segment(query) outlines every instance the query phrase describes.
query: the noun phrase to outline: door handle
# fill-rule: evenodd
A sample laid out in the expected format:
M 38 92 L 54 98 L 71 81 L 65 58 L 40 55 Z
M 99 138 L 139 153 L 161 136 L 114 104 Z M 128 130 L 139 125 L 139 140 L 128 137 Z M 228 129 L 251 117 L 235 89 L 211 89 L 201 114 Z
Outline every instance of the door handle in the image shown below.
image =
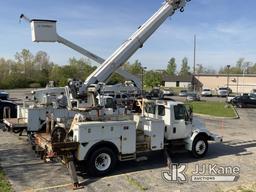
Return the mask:
M 173 132 L 175 135 L 176 131 L 176 127 L 173 127 Z

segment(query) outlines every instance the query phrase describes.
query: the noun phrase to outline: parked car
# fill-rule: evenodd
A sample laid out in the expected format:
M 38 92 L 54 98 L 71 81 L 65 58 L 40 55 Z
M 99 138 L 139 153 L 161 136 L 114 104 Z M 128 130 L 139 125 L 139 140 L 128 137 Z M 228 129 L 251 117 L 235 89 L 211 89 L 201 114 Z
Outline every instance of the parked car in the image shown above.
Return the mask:
M 148 98 L 153 99 L 159 99 L 163 97 L 163 91 L 159 88 L 154 88 L 149 92 L 148 97 Z
M 187 96 L 186 100 L 189 101 L 200 101 L 200 96 L 195 92 L 189 92 L 187 95 Z
M 212 91 L 210 89 L 206 88 L 204 88 L 201 93 L 201 96 L 204 97 L 211 97 L 212 95 Z
M 252 89 L 251 92 L 252 94 L 256 94 L 256 89 Z
M 256 107 L 256 95 L 252 94 L 248 95 L 246 95 L 238 96 L 232 99 L 231 102 L 234 105 L 241 108 L 246 107 Z
M 217 92 L 217 96 L 220 97 L 227 97 L 229 95 L 230 91 L 227 87 L 220 87 Z
M 2 90 L 0 90 L 0 99 L 3 100 L 8 100 L 9 96 L 10 95 L 6 92 Z
M 0 100 L 0 122 L 2 122 L 3 118 L 7 117 L 12 118 L 16 118 L 17 116 L 17 104 L 14 103 L 14 102 L 6 100 Z
M 179 96 L 183 97 L 187 97 L 188 91 L 189 90 L 181 90 L 179 94 Z
M 172 96 L 176 95 L 174 93 L 174 91 L 170 90 L 164 90 L 163 93 L 162 98 L 165 99 L 169 100 L 173 100 Z

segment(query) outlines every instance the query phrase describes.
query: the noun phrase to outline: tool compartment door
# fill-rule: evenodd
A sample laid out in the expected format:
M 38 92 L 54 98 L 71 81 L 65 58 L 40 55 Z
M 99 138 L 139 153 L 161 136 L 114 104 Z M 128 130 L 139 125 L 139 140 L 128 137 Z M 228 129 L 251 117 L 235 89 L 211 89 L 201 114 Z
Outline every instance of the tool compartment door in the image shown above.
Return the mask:
M 127 123 L 123 123 L 120 125 L 120 129 L 122 129 L 121 144 L 121 153 L 124 154 L 132 154 L 136 152 L 136 123 L 134 122 L 125 122 Z

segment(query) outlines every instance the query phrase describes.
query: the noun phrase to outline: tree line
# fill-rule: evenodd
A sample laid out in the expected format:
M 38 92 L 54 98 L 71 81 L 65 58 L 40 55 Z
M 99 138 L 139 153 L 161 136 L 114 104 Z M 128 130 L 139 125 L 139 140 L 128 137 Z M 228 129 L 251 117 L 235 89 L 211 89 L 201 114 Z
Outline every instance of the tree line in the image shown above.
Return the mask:
M 14 59 L 8 59 L 0 58 L 0 88 L 3 89 L 22 88 L 33 87 L 33 88 L 40 87 L 45 87 L 50 80 L 55 82 L 56 86 L 65 86 L 70 78 L 74 79 L 85 80 L 96 68 L 96 66 L 91 65 L 90 60 L 82 58 L 80 59 L 70 58 L 67 64 L 63 65 L 59 65 L 51 62 L 47 53 L 43 51 L 40 51 L 33 55 L 28 49 L 23 49 L 22 51 L 16 53 Z M 124 69 L 137 76 L 144 79 L 143 83 L 147 87 L 152 87 L 161 85 L 163 82 L 163 76 L 168 76 L 179 75 L 183 76 L 192 74 L 187 58 L 185 56 L 181 63 L 181 67 L 178 72 L 176 60 L 174 57 L 168 61 L 166 69 L 162 70 L 145 70 L 142 65 L 138 60 L 132 63 L 127 62 L 123 66 Z M 240 74 L 251 73 L 256 74 L 256 64 L 247 61 L 243 58 L 240 58 L 234 66 L 228 67 L 222 67 L 219 71 L 220 74 Z M 217 73 L 215 70 L 207 69 L 202 65 L 196 64 L 196 74 L 202 73 L 215 74 Z M 108 82 L 109 85 L 126 81 L 123 77 L 115 73 L 111 77 Z

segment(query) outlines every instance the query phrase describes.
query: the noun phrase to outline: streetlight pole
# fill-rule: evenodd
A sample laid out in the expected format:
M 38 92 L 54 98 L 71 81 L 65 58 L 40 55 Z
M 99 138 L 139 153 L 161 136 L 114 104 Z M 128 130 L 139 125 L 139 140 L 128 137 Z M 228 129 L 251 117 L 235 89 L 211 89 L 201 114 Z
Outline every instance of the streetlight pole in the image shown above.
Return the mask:
M 247 67 L 244 67 L 243 72 L 243 94 L 245 91 L 244 92 L 245 85 L 245 72 L 247 69 Z
M 144 71 L 148 68 L 146 67 L 142 67 L 142 75 L 141 80 L 142 78 L 141 82 L 142 80 L 142 85 L 141 94 L 143 98 L 144 86 Z
M 229 75 L 230 69 L 230 65 L 227 65 L 227 88 L 229 92 Z
M 193 84 L 194 92 L 196 88 L 195 82 L 195 78 L 196 64 L 196 35 L 194 35 L 194 56 L 193 71 L 194 80 Z

